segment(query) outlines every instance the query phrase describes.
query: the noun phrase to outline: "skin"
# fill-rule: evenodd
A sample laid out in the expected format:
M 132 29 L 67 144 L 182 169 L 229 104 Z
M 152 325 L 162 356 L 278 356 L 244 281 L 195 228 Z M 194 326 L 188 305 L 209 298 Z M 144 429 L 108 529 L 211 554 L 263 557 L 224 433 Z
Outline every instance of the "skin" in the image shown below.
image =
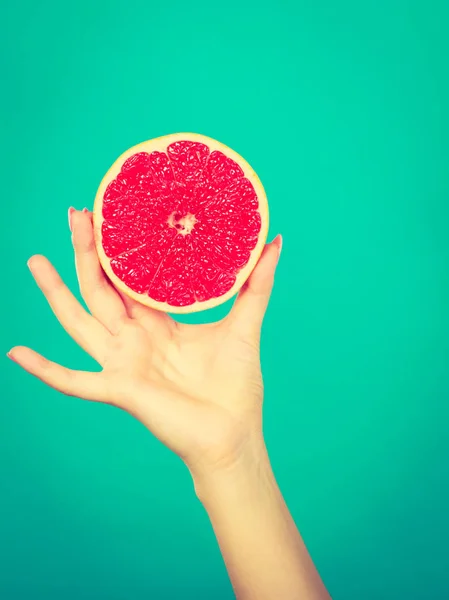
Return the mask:
M 63 282 L 50 262 L 44 256 L 33 256 L 29 261 L 29 268 L 59 321 L 70 336 L 102 366 L 99 373 L 74 371 L 48 360 L 29 348 L 16 346 L 8 353 L 9 357 L 27 371 L 64 394 L 114 405 L 134 415 L 163 443 L 181 457 L 191 473 L 197 495 L 208 513 L 224 558 L 237 598 L 242 600 L 303 599 L 321 600 L 329 597 L 281 495 L 271 468 L 263 437 L 262 426 L 263 385 L 260 364 L 260 331 L 272 288 L 282 244 L 281 236 L 266 246 L 256 267 L 238 296 L 231 312 L 221 321 L 212 324 L 188 325 L 178 323 L 165 314 L 139 304 L 116 291 L 106 278 L 99 263 L 94 243 L 91 212 L 70 210 L 69 217 L 80 289 L 90 313 L 84 310 Z

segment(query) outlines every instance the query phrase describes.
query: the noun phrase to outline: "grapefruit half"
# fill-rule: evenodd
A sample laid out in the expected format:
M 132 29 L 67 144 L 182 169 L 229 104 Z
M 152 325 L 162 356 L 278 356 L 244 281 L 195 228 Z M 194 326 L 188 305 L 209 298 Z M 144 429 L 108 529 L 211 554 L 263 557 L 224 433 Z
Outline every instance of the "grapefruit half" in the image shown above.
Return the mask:
M 96 248 L 103 268 L 111 281 L 119 290 L 140 303 L 164 312 L 185 313 L 208 309 L 224 302 L 237 293 L 249 276 L 262 252 L 268 232 L 268 206 L 265 191 L 255 172 L 241 156 L 220 142 L 199 134 L 180 133 L 149 140 L 131 148 L 116 160 L 103 179 L 96 194 L 93 217 Z

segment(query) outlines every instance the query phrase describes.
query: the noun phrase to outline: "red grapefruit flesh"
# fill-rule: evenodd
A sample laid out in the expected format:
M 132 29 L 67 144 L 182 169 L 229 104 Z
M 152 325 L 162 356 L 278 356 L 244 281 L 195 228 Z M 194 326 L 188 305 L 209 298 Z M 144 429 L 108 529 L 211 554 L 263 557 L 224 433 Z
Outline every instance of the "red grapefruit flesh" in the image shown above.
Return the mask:
M 268 204 L 262 184 L 248 163 L 233 150 L 208 137 L 190 133 L 169 135 L 142 143 L 125 152 L 111 167 L 101 183 L 96 196 L 94 208 L 94 226 L 96 246 L 103 269 L 117 288 L 140 303 L 165 312 L 184 313 L 208 309 L 224 302 L 238 292 L 251 273 L 264 247 L 268 229 Z

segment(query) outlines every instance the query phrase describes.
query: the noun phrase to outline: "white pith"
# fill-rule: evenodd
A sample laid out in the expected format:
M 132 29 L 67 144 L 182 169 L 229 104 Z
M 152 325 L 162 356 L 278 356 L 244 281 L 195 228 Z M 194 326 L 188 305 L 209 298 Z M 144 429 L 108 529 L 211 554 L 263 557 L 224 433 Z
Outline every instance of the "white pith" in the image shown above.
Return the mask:
M 167 221 L 170 227 L 178 229 L 178 234 L 184 236 L 190 233 L 194 228 L 194 226 L 197 220 L 194 214 L 188 213 L 180 218 L 176 218 L 176 211 L 169 216 L 168 221 Z

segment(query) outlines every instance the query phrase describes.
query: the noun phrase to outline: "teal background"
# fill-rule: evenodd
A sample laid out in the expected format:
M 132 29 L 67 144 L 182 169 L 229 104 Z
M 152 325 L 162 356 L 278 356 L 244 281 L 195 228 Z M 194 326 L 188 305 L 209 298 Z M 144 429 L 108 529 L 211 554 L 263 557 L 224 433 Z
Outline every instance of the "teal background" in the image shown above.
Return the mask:
M 91 207 L 98 183 L 114 159 L 129 146 L 149 138 L 177 131 L 196 131 L 217 138 L 245 156 L 264 180 L 271 207 L 271 235 L 284 234 L 284 250 L 264 331 L 263 366 L 266 385 L 265 428 L 272 461 L 285 497 L 334 599 L 449 599 L 449 234 L 449 38 L 448 2 L 384 0 L 351 1 L 207 2 L 44 2 L 6 3 L 2 10 L 1 179 L 1 348 L 23 343 L 75 369 L 96 366 L 61 330 L 29 275 L 25 262 L 34 252 L 48 255 L 73 290 L 77 290 L 67 220 L 67 207 Z M 228 599 L 234 597 L 206 515 L 196 499 L 187 470 L 139 424 L 117 410 L 64 397 L 27 375 L 6 359 L 1 359 L 0 446 L 0 598 L 5 599 Z M 189 320 L 220 318 L 229 306 Z

